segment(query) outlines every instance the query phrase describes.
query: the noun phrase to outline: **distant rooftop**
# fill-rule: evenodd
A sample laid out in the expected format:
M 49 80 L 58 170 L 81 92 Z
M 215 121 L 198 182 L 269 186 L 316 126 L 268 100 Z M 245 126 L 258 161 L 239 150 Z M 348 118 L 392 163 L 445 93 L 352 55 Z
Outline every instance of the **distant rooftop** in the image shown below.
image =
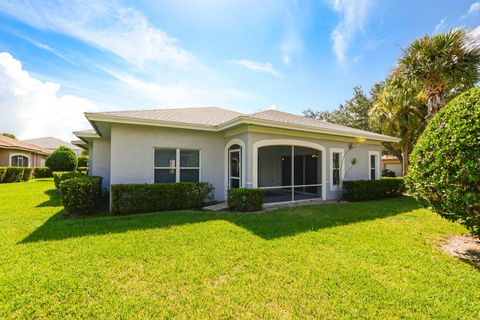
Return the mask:
M 54 137 L 43 137 L 39 138 L 31 139 L 24 140 L 22 141 L 31 144 L 33 144 L 45 149 L 54 150 L 58 149 L 60 146 L 64 146 L 69 148 L 73 150 L 80 150 L 80 148 L 70 143 Z
M 0 135 L 0 148 L 17 149 L 34 152 L 37 153 L 46 154 L 50 154 L 51 151 L 47 149 L 41 147 L 27 142 Z

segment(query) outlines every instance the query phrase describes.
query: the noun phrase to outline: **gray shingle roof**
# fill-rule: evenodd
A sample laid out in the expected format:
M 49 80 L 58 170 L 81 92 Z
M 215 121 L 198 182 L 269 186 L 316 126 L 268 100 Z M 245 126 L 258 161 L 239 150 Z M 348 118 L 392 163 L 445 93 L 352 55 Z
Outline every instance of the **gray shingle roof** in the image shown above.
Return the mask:
M 314 119 L 303 116 L 293 114 L 279 111 L 275 110 L 266 110 L 258 112 L 247 115 L 247 117 L 251 118 L 271 121 L 289 124 L 312 127 L 315 128 L 339 131 L 352 134 L 356 133 L 362 136 L 379 138 L 388 137 L 384 135 L 344 126 L 327 122 L 328 121 Z
M 159 109 L 149 110 L 121 111 L 86 113 L 87 118 L 98 116 L 94 121 L 102 121 L 106 118 L 111 122 L 115 122 L 116 119 L 121 120 L 151 121 L 161 124 L 167 122 L 176 124 L 204 126 L 214 129 L 225 129 L 229 127 L 231 123 L 235 124 L 237 119 L 265 121 L 272 123 L 272 126 L 278 126 L 283 124 L 295 126 L 294 130 L 311 129 L 316 129 L 333 134 L 349 136 L 359 136 L 367 138 L 388 141 L 392 141 L 392 137 L 352 128 L 302 116 L 275 110 L 266 110 L 249 114 L 242 113 L 215 107 L 200 107 L 194 108 Z
M 94 114 L 110 116 L 131 118 L 143 120 L 153 120 L 171 122 L 191 124 L 216 126 L 231 120 L 244 114 L 237 112 L 215 107 L 202 107 L 198 108 L 187 108 L 165 109 L 144 110 L 126 111 L 100 112 Z

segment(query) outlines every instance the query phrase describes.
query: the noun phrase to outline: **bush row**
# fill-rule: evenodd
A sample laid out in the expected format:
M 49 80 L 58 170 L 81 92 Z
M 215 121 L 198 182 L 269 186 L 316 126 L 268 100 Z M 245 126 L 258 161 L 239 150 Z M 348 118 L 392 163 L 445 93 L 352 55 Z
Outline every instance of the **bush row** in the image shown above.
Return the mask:
M 367 180 L 345 181 L 343 183 L 343 192 L 344 198 L 348 201 L 362 201 L 379 199 L 398 196 L 402 194 L 405 190 L 404 180 L 401 178 L 384 178 L 380 180 Z
M 8 183 L 17 182 L 28 181 L 32 178 L 33 174 L 34 168 L 30 167 L 0 167 L 0 183 Z
M 102 191 L 101 186 L 102 182 L 102 178 L 96 176 L 92 177 L 90 176 L 82 175 L 80 176 L 74 177 L 61 181 L 59 185 L 63 204 L 66 211 L 71 214 L 86 214 L 94 212 L 98 207 L 101 201 L 102 195 Z
M 55 171 L 57 172 L 53 172 L 53 177 L 55 186 L 57 190 L 60 190 L 60 186 L 61 182 L 69 179 L 86 176 L 86 174 L 82 172 L 76 171 Z
M 241 188 L 228 190 L 228 206 L 230 210 L 235 211 L 248 212 L 259 211 L 262 209 L 265 195 L 265 191 L 263 189 Z
M 194 209 L 201 208 L 204 204 L 206 199 L 209 198 L 213 191 L 213 187 L 207 183 L 178 182 L 180 183 L 160 184 L 123 184 L 111 185 L 111 212 L 114 214 L 125 214 L 154 212 L 168 210 L 175 210 Z
M 52 171 L 47 167 L 36 167 L 35 169 L 34 167 L 34 172 L 33 174 L 34 178 L 51 178 L 52 176 Z

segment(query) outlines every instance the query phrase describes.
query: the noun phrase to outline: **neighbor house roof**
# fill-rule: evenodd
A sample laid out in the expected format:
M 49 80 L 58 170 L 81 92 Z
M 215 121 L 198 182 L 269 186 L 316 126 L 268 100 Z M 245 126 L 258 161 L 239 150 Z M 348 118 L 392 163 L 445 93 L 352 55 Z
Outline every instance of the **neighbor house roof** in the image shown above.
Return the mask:
M 24 142 L 36 145 L 43 148 L 51 150 L 55 150 L 59 148 L 60 146 L 64 146 L 74 150 L 79 150 L 79 147 L 72 144 L 68 142 L 52 137 L 41 137 L 43 138 L 39 138 L 23 140 Z
M 0 136 L 0 148 L 11 149 L 27 151 L 42 154 L 47 155 L 51 153 L 50 150 L 44 149 L 39 146 L 15 139 L 1 135 Z
M 397 138 L 343 126 L 316 119 L 308 118 L 304 116 L 292 114 L 275 110 L 268 110 L 247 114 L 237 112 L 216 107 L 200 107 L 198 108 L 158 109 L 152 110 L 122 111 L 87 113 L 84 114 L 96 129 L 94 122 L 100 122 L 121 123 L 145 125 L 173 127 L 213 131 L 222 131 L 243 124 L 250 124 L 303 131 L 323 133 L 351 137 L 360 137 L 375 140 L 389 142 L 397 142 L 401 141 Z M 87 133 L 91 137 L 101 133 L 97 131 L 82 131 L 73 133 L 82 139 Z

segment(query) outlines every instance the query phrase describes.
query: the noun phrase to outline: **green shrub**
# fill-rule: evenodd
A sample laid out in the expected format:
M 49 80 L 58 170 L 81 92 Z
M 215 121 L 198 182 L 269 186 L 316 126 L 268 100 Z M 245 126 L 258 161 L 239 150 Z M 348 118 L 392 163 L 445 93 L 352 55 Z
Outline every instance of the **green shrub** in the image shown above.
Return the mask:
M 86 155 L 82 155 L 78 157 L 78 167 L 88 167 L 89 165 L 89 157 Z
M 119 184 L 111 186 L 111 211 L 115 214 L 124 214 L 154 212 L 168 210 L 198 209 L 202 207 L 207 199 L 213 191 L 213 187 L 207 183 L 178 182 L 180 183 L 142 184 Z
M 32 179 L 33 175 L 34 168 L 32 167 L 25 167 L 23 172 L 22 181 L 26 182 Z
M 394 177 L 396 176 L 395 172 L 392 171 L 388 169 L 384 169 L 383 171 L 382 169 L 381 176 L 384 177 Z
M 57 172 L 53 172 L 53 177 L 55 186 L 58 191 L 60 188 L 60 183 L 63 181 L 74 178 L 81 177 L 85 176 L 85 175 L 79 172 L 71 171 L 63 172 L 65 171 L 61 171 Z
M 406 181 L 410 194 L 423 204 L 450 221 L 459 221 L 475 235 L 480 236 L 480 87 L 476 87 L 462 94 L 451 101 L 437 113 L 435 117 L 428 123 L 426 128 L 418 140 L 410 157 L 410 164 Z
M 88 175 L 88 167 L 80 167 L 79 165 L 75 171 L 80 173 L 84 175 Z
M 0 167 L 0 183 L 3 183 L 6 175 L 7 167 Z
M 23 181 L 25 167 L 7 167 L 6 173 L 4 178 L 3 181 L 5 183 L 19 182 Z
M 102 177 L 97 177 L 81 176 L 62 181 L 60 184 L 60 189 L 62 202 L 67 213 L 74 214 L 84 214 L 93 213 L 99 205 L 102 194 L 101 189 Z
M 256 211 L 261 211 L 263 204 L 265 195 L 265 191 L 263 189 L 251 188 L 239 188 L 228 190 L 228 206 L 230 210 L 235 211 L 247 212 Z
M 380 180 L 361 180 L 343 181 L 343 196 L 348 201 L 362 201 L 380 199 L 398 196 L 402 194 L 405 190 L 404 180 L 401 178 L 384 178 Z
M 36 178 L 48 178 L 52 177 L 52 171 L 47 167 L 35 167 L 34 170 L 33 176 Z
M 47 159 L 45 164 L 52 172 L 57 171 L 73 171 L 77 167 L 78 161 L 76 156 L 74 152 L 70 149 L 66 147 L 61 146 L 51 154 Z

